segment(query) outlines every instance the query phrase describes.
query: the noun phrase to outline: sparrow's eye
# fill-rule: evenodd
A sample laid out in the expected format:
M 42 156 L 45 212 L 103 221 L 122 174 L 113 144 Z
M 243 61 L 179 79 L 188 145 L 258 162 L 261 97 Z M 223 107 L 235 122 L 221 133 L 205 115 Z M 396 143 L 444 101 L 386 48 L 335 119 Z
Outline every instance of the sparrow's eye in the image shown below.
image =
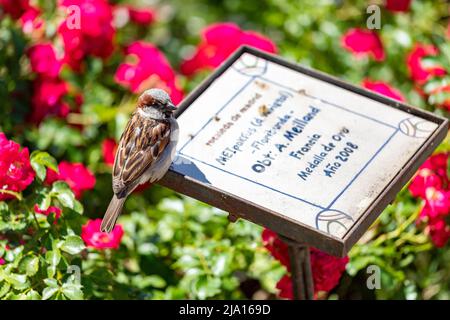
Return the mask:
M 171 111 L 177 110 L 176 109 L 176 108 L 174 104 L 172 102 L 168 101 L 165 106 L 166 108 L 167 109 Z

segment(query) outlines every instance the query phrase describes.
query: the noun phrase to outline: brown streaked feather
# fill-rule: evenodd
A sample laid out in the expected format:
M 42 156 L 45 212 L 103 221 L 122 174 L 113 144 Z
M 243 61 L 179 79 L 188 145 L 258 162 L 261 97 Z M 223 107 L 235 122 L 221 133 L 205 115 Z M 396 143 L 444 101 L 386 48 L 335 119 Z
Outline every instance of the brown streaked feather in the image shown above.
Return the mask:
M 113 171 L 113 187 L 114 193 L 120 197 L 126 195 L 137 186 L 141 177 L 147 170 L 150 166 L 154 164 L 161 155 L 170 141 L 170 122 L 167 120 L 157 120 L 145 117 L 136 112 L 134 112 L 126 128 L 122 135 L 116 155 Z M 138 135 L 136 127 L 140 132 Z

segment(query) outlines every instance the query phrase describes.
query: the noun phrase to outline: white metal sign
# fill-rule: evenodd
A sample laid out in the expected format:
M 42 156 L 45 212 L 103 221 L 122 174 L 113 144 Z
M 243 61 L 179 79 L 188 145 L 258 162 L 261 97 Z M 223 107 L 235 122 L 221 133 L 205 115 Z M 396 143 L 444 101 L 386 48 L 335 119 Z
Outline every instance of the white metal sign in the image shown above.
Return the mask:
M 174 162 L 172 170 L 244 199 L 338 238 L 343 238 L 346 233 L 437 128 L 437 124 L 366 97 L 246 52 L 213 82 L 178 118 L 180 133 L 177 157 Z

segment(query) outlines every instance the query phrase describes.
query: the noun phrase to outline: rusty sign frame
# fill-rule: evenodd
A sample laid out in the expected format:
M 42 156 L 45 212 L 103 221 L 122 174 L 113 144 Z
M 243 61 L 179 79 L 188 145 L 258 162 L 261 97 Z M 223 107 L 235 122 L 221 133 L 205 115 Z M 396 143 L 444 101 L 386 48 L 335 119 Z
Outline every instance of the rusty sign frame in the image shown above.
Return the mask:
M 242 46 L 183 100 L 175 114 L 176 118 L 180 115 L 218 78 L 244 53 L 248 53 L 328 83 L 384 104 L 388 107 L 395 108 L 437 124 L 437 128 L 424 142 L 418 150 L 388 184 L 386 188 L 376 197 L 366 210 L 355 222 L 342 239 L 336 237 L 270 210 L 244 199 L 192 178 L 170 170 L 159 183 L 164 186 L 228 212 L 234 216 L 245 219 L 268 228 L 288 238 L 307 245 L 312 246 L 335 256 L 345 256 L 351 248 L 359 239 L 384 209 L 392 202 L 399 191 L 413 176 L 419 167 L 432 153 L 439 144 L 447 135 L 449 124 L 448 120 L 427 112 L 348 83 L 324 73 L 301 66 L 278 57 L 247 46 Z

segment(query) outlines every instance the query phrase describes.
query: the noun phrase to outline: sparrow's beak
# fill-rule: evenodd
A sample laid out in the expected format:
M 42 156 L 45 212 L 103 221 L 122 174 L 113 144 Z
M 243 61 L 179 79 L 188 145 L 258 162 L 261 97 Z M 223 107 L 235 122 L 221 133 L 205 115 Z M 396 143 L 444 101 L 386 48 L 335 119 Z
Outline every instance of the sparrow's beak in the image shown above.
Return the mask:
M 172 103 L 170 102 L 168 103 L 167 104 L 167 109 L 169 109 L 170 111 L 174 111 L 176 110 L 176 106 Z

